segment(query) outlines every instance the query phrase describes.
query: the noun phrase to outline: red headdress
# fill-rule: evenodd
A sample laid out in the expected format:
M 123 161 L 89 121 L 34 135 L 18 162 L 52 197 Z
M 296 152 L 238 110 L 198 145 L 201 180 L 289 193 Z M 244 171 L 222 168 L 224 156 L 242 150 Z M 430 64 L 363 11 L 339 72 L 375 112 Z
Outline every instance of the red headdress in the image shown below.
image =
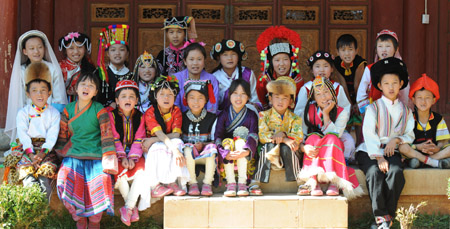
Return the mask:
M 415 92 L 422 89 L 423 88 L 431 92 L 432 92 L 436 99 L 436 101 L 439 100 L 440 97 L 439 88 L 438 84 L 424 73 L 421 77 L 414 82 L 411 86 L 409 94 L 409 98 L 413 99 L 411 98 L 414 96 Z

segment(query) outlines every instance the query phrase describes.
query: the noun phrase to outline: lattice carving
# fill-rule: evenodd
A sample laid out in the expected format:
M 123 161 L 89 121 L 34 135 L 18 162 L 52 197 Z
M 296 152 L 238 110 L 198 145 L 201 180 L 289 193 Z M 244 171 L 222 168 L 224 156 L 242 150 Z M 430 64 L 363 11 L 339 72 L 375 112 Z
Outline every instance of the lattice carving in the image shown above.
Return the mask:
M 176 5 L 139 5 L 139 19 L 138 19 L 140 23 L 163 23 L 164 19 L 167 18 L 173 17 L 176 13 Z
M 129 19 L 129 4 L 91 4 L 91 21 L 96 22 L 127 22 Z
M 224 21 L 225 15 L 225 5 L 188 5 L 187 10 L 188 13 L 195 18 L 196 23 L 212 23 L 210 24 L 220 23 L 222 24 L 226 22 Z
M 254 7 L 241 6 L 237 7 L 234 7 L 234 24 L 272 24 L 272 7 L 270 6 L 260 6 Z
M 282 9 L 282 23 L 285 24 L 318 24 L 320 15 L 319 14 L 319 6 L 283 6 Z
M 367 6 L 331 6 L 330 9 L 330 23 L 333 24 L 366 24 L 367 22 Z

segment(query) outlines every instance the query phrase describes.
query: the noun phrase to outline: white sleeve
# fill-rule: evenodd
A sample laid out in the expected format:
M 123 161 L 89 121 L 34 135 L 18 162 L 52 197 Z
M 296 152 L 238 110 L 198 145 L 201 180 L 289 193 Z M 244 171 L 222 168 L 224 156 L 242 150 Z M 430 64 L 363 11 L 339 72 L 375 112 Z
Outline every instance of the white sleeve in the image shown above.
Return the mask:
M 374 106 L 369 106 L 366 111 L 365 115 L 362 129 L 366 148 L 369 157 L 373 158 L 376 156 L 383 156 L 383 152 L 380 149 L 381 142 L 379 137 L 376 131 L 376 126 L 377 120 L 376 113 L 373 107 Z
M 351 110 L 351 105 L 345 93 L 345 91 L 342 85 L 339 84 L 337 88 L 339 88 L 339 92 L 337 96 L 338 106 L 342 107 L 343 109 L 347 111 L 348 114 L 350 114 Z
M 61 115 L 59 113 L 56 109 L 52 109 L 51 112 L 50 116 L 51 120 L 50 124 L 51 124 L 50 128 L 48 129 L 47 130 L 46 136 L 46 140 L 42 147 L 43 148 L 49 149 L 51 151 L 55 145 L 58 138 L 58 136 L 60 128 L 60 119 Z
M 300 90 L 297 96 L 297 103 L 295 107 L 294 112 L 295 114 L 303 119 L 304 115 L 303 115 L 308 98 L 306 87 L 306 85 L 304 85 Z
M 367 93 L 369 88 L 371 78 L 370 77 L 370 71 L 368 67 L 365 68 L 365 69 L 358 88 L 357 93 L 356 101 L 358 104 L 358 106 L 360 109 L 365 106 L 369 104 L 368 95 Z
M 24 150 L 33 147 L 31 139 L 27 132 L 28 132 L 29 126 L 28 114 L 26 113 L 25 108 L 23 108 L 18 112 L 16 120 L 17 132 L 17 137 L 22 145 Z
M 349 113 L 344 109 L 339 115 L 336 119 L 336 121 L 334 122 L 330 122 L 327 126 L 323 126 L 322 128 L 322 132 L 325 134 L 330 133 L 334 133 L 338 134 L 339 139 L 340 138 L 344 132 L 348 121 L 349 119 Z

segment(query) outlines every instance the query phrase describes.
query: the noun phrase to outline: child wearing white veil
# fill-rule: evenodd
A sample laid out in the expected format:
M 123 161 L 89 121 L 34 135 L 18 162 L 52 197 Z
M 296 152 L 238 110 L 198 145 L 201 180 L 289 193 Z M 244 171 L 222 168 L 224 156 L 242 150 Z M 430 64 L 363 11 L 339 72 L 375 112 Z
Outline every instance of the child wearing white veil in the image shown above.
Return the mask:
M 26 105 L 31 103 L 30 99 L 26 97 L 24 76 L 25 70 L 31 62 L 44 62 L 49 68 L 52 76 L 51 89 L 52 93 L 47 102 L 57 109 L 62 112 L 67 103 L 67 99 L 64 82 L 59 64 L 47 37 L 43 32 L 36 30 L 31 30 L 19 36 L 16 53 L 11 75 L 8 99 L 8 104 L 5 131 L 10 138 L 12 143 L 16 138 L 16 117 L 19 110 Z M 37 52 L 42 52 L 42 47 L 44 56 Z M 28 42 L 30 42 L 28 48 L 27 46 Z

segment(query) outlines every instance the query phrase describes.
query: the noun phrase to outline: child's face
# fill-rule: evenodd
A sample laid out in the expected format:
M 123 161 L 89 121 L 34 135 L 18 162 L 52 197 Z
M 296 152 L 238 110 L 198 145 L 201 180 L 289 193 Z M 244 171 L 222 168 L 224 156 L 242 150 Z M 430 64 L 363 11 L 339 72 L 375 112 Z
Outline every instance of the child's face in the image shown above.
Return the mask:
M 273 68 L 277 75 L 278 76 L 287 76 L 289 73 L 291 66 L 291 61 L 289 55 L 285 53 L 280 53 L 276 55 L 275 55 L 272 60 Z
M 29 92 L 26 93 L 27 95 L 37 107 L 41 108 L 44 107 L 47 102 L 47 100 L 51 94 L 51 90 L 50 92 L 48 86 L 45 82 L 32 82 L 29 86 Z
M 83 46 L 79 46 L 81 45 L 81 42 L 74 42 L 77 44 L 73 44 L 73 42 L 70 47 L 66 49 L 66 53 L 68 58 L 73 62 L 78 64 L 79 63 L 80 63 L 86 52 L 86 48 L 83 44 Z
M 156 95 L 156 100 L 159 107 L 163 109 L 168 110 L 173 107 L 175 99 L 175 96 L 172 90 L 165 88 L 163 88 L 158 91 Z
M 314 98 L 320 108 L 322 109 L 326 107 L 331 103 L 333 102 L 333 98 L 331 93 L 327 86 L 323 86 L 321 87 L 314 88 Z
M 31 63 L 38 62 L 42 61 L 42 60 L 44 57 L 45 51 L 45 47 L 41 39 L 37 37 L 35 37 L 27 40 L 23 49 L 23 54 L 29 58 L 31 62 Z
M 136 105 L 138 101 L 137 95 L 133 89 L 122 89 L 118 97 L 119 98 L 114 99 L 116 100 L 116 104 L 122 109 L 124 113 L 128 113 L 132 111 Z
M 78 95 L 78 99 L 80 100 L 87 101 L 92 100 L 93 97 L 96 96 L 96 95 L 98 91 L 96 86 L 94 82 L 88 79 L 83 80 L 85 81 L 79 82 L 77 89 L 76 90 L 76 91 Z
M 195 75 L 199 75 L 202 71 L 204 69 L 205 63 L 204 65 L 205 58 L 200 50 L 191 50 L 186 58 L 185 63 L 189 73 Z
M 286 94 L 271 94 L 273 95 L 269 96 L 269 101 L 272 103 L 272 107 L 280 114 L 284 114 L 287 109 L 292 102 L 293 102 L 291 96 Z
M 199 114 L 205 106 L 207 102 L 206 99 L 205 95 L 197 91 L 193 90 L 189 92 L 187 96 L 187 102 L 188 106 L 192 113 L 197 114 Z
M 122 44 L 113 44 L 108 48 L 107 55 L 111 63 L 112 64 L 116 66 L 123 66 L 125 62 L 128 57 L 128 51 L 126 45 Z
M 226 51 L 220 55 L 220 62 L 223 68 L 226 69 L 235 69 L 238 63 L 238 55 L 236 52 L 229 50 L 230 51 Z
M 432 92 L 430 91 L 425 89 L 425 90 L 416 91 L 413 96 L 412 99 L 413 102 L 419 111 L 429 111 L 431 107 L 431 106 L 435 104 L 436 100 Z
M 403 84 L 403 81 L 400 81 L 399 76 L 395 74 L 387 74 L 383 75 L 380 83 L 378 83 L 378 86 L 381 90 L 384 96 L 392 101 L 396 100 L 398 96 L 399 91 Z
M 154 81 L 156 73 L 156 69 L 152 67 L 145 64 L 146 63 L 141 63 L 138 70 L 139 72 L 139 76 L 141 80 L 147 83 Z
M 248 96 L 245 91 L 243 87 L 240 84 L 236 89 L 230 96 L 230 101 L 232 105 L 235 110 L 239 110 L 243 108 L 246 104 L 248 100 Z
M 333 71 L 333 69 L 330 63 L 323 59 L 318 59 L 313 65 L 312 69 L 314 76 L 319 76 L 323 77 L 330 78 L 331 74 Z
M 350 44 L 352 45 L 340 47 L 338 50 L 338 54 L 342 60 L 343 60 L 345 64 L 351 64 L 355 58 L 355 57 L 357 53 L 357 49 L 355 49 L 354 44 Z
M 389 57 L 393 57 L 396 51 L 397 51 L 394 47 L 394 43 L 393 45 L 392 41 L 388 40 L 383 41 L 379 40 L 378 42 L 377 40 L 377 45 L 376 52 L 380 59 L 384 59 Z
M 169 41 L 173 46 L 178 48 L 178 47 L 182 46 L 185 40 L 185 31 L 181 29 L 180 29 L 170 28 L 172 29 L 168 29 L 166 33 Z

